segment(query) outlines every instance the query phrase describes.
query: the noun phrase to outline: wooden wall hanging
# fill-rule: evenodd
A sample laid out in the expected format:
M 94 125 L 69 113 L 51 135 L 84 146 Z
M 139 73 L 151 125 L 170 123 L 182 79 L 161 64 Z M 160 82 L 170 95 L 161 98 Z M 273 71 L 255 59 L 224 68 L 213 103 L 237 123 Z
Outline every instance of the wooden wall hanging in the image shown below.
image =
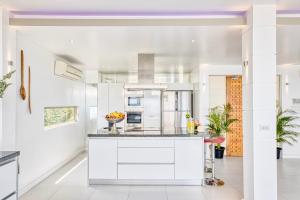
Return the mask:
M 231 132 L 227 133 L 226 140 L 226 155 L 229 156 L 243 156 L 243 138 L 242 111 L 242 77 L 240 76 L 227 76 L 226 79 L 226 99 L 227 103 L 230 103 L 232 107 L 232 117 L 238 119 L 238 122 L 235 122 L 231 127 Z
M 21 51 L 21 84 L 20 91 L 20 95 L 23 101 L 24 100 L 26 99 L 26 91 L 24 85 L 24 53 L 22 49 Z

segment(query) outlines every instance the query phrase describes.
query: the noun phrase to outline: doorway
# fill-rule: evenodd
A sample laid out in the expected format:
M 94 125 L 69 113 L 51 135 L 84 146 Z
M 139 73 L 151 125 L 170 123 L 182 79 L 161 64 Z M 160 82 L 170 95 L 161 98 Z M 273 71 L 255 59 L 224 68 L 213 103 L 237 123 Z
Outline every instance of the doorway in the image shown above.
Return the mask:
M 225 152 L 226 156 L 239 156 L 239 157 L 243 156 L 243 140 L 242 109 L 242 76 L 238 75 L 239 76 L 233 75 L 213 75 L 209 77 L 209 107 L 212 108 L 218 106 L 222 106 L 228 103 L 232 106 L 232 117 L 238 119 L 238 121 L 232 124 L 231 128 L 231 132 L 227 133 L 225 142 L 221 145 L 227 148 Z

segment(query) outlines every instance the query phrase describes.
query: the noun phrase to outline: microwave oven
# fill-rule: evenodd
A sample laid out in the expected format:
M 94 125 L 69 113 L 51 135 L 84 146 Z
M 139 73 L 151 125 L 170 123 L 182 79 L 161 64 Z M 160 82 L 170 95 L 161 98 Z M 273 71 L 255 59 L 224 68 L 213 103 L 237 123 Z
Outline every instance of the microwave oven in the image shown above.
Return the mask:
M 138 91 L 126 91 L 125 100 L 125 104 L 126 110 L 134 110 L 136 108 L 143 108 L 144 95 L 144 91 L 140 91 L 142 90 Z
M 127 99 L 127 106 L 130 107 L 142 107 L 142 98 L 144 97 L 132 96 L 128 96 Z

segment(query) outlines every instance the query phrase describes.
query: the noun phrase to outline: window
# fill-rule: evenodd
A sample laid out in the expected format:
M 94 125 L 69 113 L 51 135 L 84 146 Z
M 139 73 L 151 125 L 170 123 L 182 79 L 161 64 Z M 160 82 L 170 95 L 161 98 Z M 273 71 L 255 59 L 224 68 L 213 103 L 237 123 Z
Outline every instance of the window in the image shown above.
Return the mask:
M 44 126 L 47 128 L 55 127 L 61 125 L 65 124 L 72 123 L 76 122 L 78 120 L 78 116 L 77 107 L 73 106 L 68 106 L 70 107 L 45 107 L 44 110 Z

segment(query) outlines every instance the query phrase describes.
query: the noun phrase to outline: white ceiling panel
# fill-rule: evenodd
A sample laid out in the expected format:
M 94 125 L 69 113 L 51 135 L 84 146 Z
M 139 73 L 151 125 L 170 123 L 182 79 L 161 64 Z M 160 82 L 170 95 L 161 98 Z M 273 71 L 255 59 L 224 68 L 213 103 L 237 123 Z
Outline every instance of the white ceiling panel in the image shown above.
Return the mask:
M 244 11 L 248 9 L 253 0 L 175 0 L 157 0 L 146 1 L 136 0 L 125 0 L 121 1 L 117 0 L 45 0 L 0 0 L 0 5 L 2 5 L 13 11 L 39 12 L 58 13 L 79 13 L 86 14 L 90 13 L 109 14 L 127 14 L 138 13 L 142 14 L 145 13 L 152 14 L 164 12 L 172 12 L 170 13 L 182 12 L 191 13 L 205 11 L 203 12 L 212 11 Z M 300 10 L 300 0 L 276 0 L 278 10 Z M 262 2 L 269 1 L 271 0 L 260 0 Z
M 86 1 L 80 0 L 2 0 L 2 4 L 9 8 L 10 10 L 23 11 L 32 11 L 55 12 L 112 12 L 116 13 L 133 12 L 162 12 L 160 11 L 169 12 L 184 12 L 205 11 L 209 10 L 232 11 L 238 11 L 245 10 L 249 7 L 251 0 L 175 0 L 151 0 L 147 1 L 135 0 L 84 0 Z
M 83 28 L 63 27 L 23 27 L 19 29 L 19 33 L 54 53 L 67 58 L 71 61 L 88 69 L 98 69 L 105 72 L 130 71 L 137 71 L 137 59 L 138 53 L 155 53 L 155 71 L 175 71 L 179 68 L 183 67 L 184 71 L 190 71 L 200 64 L 233 65 L 239 65 L 241 62 L 241 27 L 96 27 L 92 28 L 88 27 Z

